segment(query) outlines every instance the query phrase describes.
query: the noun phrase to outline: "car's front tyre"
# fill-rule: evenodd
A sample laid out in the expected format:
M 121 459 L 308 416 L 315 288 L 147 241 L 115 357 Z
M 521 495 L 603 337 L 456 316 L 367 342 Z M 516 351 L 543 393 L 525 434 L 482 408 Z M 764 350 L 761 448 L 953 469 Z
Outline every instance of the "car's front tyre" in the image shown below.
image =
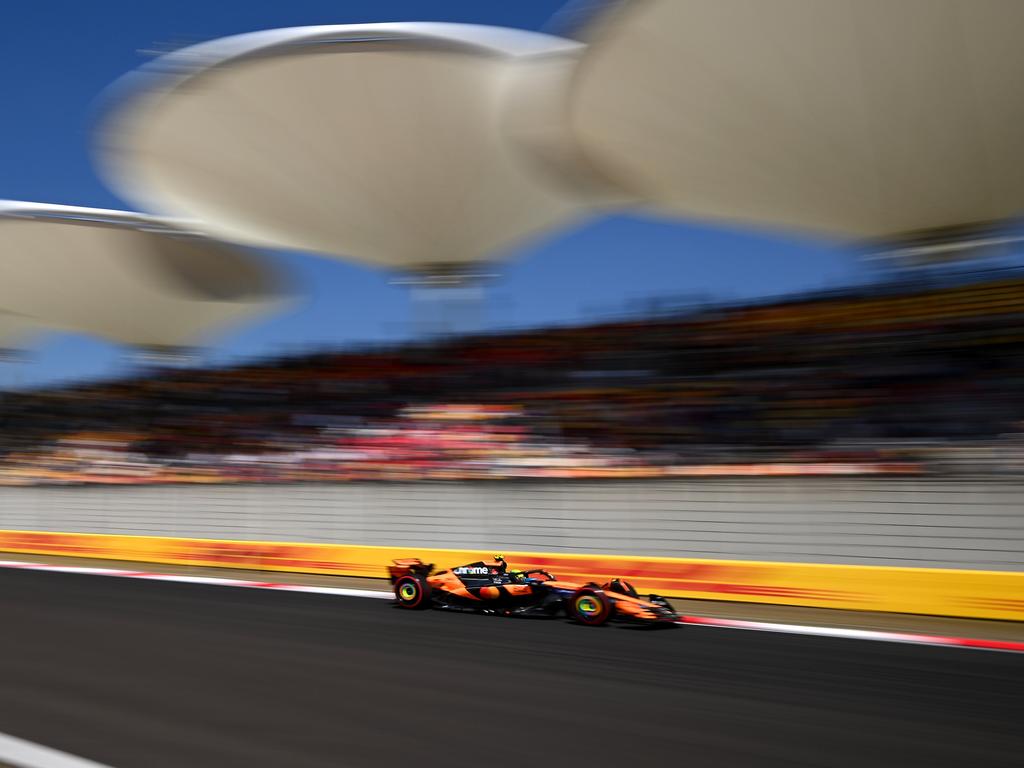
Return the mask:
M 605 624 L 612 618 L 615 609 L 610 598 L 601 590 L 588 587 L 584 587 L 575 592 L 567 602 L 566 611 L 568 616 L 572 619 L 588 626 L 599 626 Z

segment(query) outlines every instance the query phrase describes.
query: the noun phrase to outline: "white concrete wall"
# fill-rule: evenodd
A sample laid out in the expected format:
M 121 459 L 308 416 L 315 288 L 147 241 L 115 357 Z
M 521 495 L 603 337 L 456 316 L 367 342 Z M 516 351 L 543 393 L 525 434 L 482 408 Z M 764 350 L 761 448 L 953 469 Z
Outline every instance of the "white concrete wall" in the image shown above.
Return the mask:
M 242 539 L 409 545 L 535 551 L 548 550 L 712 558 L 1024 570 L 1024 482 L 1017 480 L 830 479 L 702 480 L 668 481 L 412 483 L 365 483 L 281 486 L 213 486 L 0 488 L 0 528 Z

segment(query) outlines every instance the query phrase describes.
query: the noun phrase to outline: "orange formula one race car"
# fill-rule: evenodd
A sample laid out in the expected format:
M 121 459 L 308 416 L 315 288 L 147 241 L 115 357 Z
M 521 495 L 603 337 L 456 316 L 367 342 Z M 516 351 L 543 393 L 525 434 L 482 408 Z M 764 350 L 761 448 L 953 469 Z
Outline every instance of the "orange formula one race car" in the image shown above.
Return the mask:
M 596 626 L 612 621 L 624 621 L 653 625 L 673 625 L 680 619 L 667 600 L 654 594 L 642 599 L 630 584 L 620 579 L 612 579 L 603 585 L 563 581 L 542 570 L 521 571 L 509 570 L 503 556 L 497 555 L 491 560 L 483 560 L 446 570 L 434 571 L 434 566 L 415 558 L 395 560 L 388 570 L 398 606 L 409 609 L 435 608 L 512 616 L 566 616 L 582 624 Z

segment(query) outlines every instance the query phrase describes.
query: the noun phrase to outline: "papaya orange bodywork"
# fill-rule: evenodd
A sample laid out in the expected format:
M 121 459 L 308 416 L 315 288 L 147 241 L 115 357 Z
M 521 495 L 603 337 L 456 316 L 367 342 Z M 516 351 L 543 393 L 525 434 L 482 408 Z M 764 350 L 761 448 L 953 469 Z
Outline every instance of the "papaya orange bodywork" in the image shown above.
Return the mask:
M 457 576 L 449 570 L 445 570 L 428 577 L 427 581 L 434 587 L 466 599 L 477 601 L 480 599 L 468 591 Z
M 614 614 L 624 619 L 634 619 L 646 622 L 674 622 L 675 616 L 663 598 L 652 597 L 648 600 L 623 593 L 621 585 L 613 580 L 601 586 L 593 582 L 562 581 L 543 571 L 536 579 L 530 577 L 531 572 L 506 572 L 507 563 L 496 560 L 482 560 L 467 566 L 430 573 L 434 567 L 414 558 L 395 560 L 389 571 L 393 581 L 409 573 L 416 573 L 437 591 L 479 604 L 479 610 L 488 610 L 485 606 L 492 601 L 499 611 L 509 615 L 530 606 L 530 596 L 551 594 L 548 590 L 555 590 L 566 599 L 583 588 L 602 591 L 611 605 Z M 503 601 L 508 597 L 517 598 L 511 602 Z M 462 580 L 469 577 L 469 588 Z M 547 615 L 554 615 L 549 608 Z

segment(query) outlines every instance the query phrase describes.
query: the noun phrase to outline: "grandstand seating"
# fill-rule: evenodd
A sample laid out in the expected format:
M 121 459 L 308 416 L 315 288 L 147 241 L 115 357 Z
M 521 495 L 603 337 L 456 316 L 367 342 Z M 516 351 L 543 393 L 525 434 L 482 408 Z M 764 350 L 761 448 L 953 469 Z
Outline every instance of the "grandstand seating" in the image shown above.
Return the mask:
M 1024 278 L 1016 275 L 929 289 L 886 287 L 709 310 L 687 315 L 457 339 L 376 351 L 295 357 L 226 369 L 178 370 L 132 380 L 8 394 L 0 400 L 0 482 L 205 482 L 376 479 L 640 476 L 693 473 L 700 467 L 772 473 L 787 465 L 828 469 L 841 465 L 873 470 L 940 467 L 943 448 L 1017 436 L 1024 421 Z

